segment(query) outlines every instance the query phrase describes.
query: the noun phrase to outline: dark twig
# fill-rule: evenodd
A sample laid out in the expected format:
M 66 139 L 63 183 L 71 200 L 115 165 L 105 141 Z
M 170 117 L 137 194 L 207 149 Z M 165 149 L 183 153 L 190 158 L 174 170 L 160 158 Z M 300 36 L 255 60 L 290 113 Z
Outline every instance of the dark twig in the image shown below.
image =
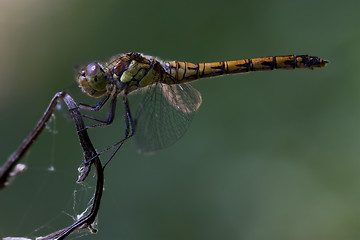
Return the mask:
M 99 157 L 95 157 L 93 161 L 96 169 L 97 177 L 97 183 L 95 191 L 94 198 L 91 209 L 88 215 L 78 220 L 73 224 L 66 228 L 53 233 L 44 237 L 36 238 L 40 240 L 51 239 L 63 239 L 75 230 L 79 229 L 77 230 L 88 228 L 93 234 L 97 231 L 90 226 L 94 221 L 97 215 L 100 205 L 103 189 L 104 178 L 102 165 Z M 68 94 L 64 96 L 64 100 L 70 110 L 70 111 L 75 122 L 81 146 L 82 147 L 85 160 L 88 160 L 92 158 L 97 155 L 95 150 L 86 131 L 78 131 L 84 129 L 85 126 L 80 113 L 73 99 Z M 90 170 L 91 161 L 89 164 L 86 164 L 78 180 L 78 182 L 82 181 L 86 177 Z
M 83 152 L 85 163 L 81 171 L 77 182 L 83 182 L 90 171 L 91 164 L 94 163 L 97 175 L 97 182 L 91 209 L 88 215 L 78 220 L 67 228 L 62 229 L 43 237 L 38 237 L 39 240 L 56 239 L 64 239 L 75 230 L 88 229 L 93 233 L 96 233 L 96 229 L 91 226 L 97 215 L 100 205 L 103 189 L 104 177 L 102 164 L 91 142 L 86 130 L 82 131 L 85 126 L 77 106 L 71 96 L 64 92 L 60 92 L 55 94 L 44 114 L 37 124 L 32 133 L 25 139 L 21 145 L 9 158 L 0 170 L 0 189 L 7 185 L 7 180 L 11 172 L 14 167 L 29 148 L 36 138 L 41 132 L 50 118 L 56 106 L 60 99 L 63 99 L 69 109 L 70 112 L 75 123 L 79 139 Z
M 8 159 L 5 163 L 0 169 L 0 190 L 8 185 L 8 179 L 11 174 L 11 172 L 14 168 L 21 158 L 26 152 L 42 131 L 53 113 L 56 106 L 60 99 L 64 98 L 66 94 L 65 92 L 60 92 L 55 94 L 48 107 L 39 121 L 32 132 L 25 138 L 23 142 L 19 147 Z

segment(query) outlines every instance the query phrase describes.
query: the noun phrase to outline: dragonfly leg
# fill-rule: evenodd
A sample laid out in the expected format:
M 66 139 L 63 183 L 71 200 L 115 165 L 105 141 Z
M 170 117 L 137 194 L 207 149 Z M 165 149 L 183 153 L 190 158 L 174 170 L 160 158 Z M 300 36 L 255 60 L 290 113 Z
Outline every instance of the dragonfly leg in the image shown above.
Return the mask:
M 97 122 L 106 123 L 106 120 L 104 120 L 98 119 L 92 116 L 83 114 L 82 117 L 92 120 Z
M 131 138 L 135 133 L 135 127 L 128 101 L 126 94 L 125 94 L 123 98 L 124 107 L 125 123 L 125 137 L 119 142 L 112 146 L 117 148 L 115 150 L 106 162 L 103 167 L 103 170 L 115 155 L 121 147 L 125 141 Z
M 81 103 L 78 105 L 78 109 L 79 108 L 92 111 L 99 111 L 105 104 L 108 100 L 110 96 L 111 95 L 107 95 L 99 101 L 95 106 L 92 106 L 87 104 Z M 108 122 L 105 120 L 101 120 L 91 116 L 82 114 L 83 117 L 99 122 L 104 123 Z
M 121 147 L 125 141 L 132 137 L 135 133 L 135 126 L 131 113 L 128 101 L 126 94 L 123 99 L 124 107 L 125 127 L 125 135 L 123 139 L 122 140 L 107 148 L 98 153 L 97 155 L 85 162 L 85 164 L 87 164 L 100 155 L 112 149 L 116 148 L 109 158 L 103 166 L 104 169 L 106 166 L 112 159 Z
M 90 126 L 87 126 L 83 129 L 79 131 L 82 131 L 88 129 L 93 128 L 110 125 L 113 121 L 115 115 L 116 105 L 117 100 L 116 95 L 113 95 L 113 97 L 110 104 L 110 109 L 106 120 L 100 120 L 93 117 L 92 116 L 84 115 L 82 116 L 102 123 Z M 103 102 L 101 106 L 100 107 L 101 102 L 100 100 L 99 109 L 95 110 L 96 105 L 93 110 L 97 111 L 98 110 L 105 104 Z M 106 99 L 105 103 L 107 101 Z
M 91 106 L 87 104 L 81 103 L 78 105 L 79 108 L 88 110 L 93 111 L 97 111 L 101 109 L 105 104 L 108 100 L 110 96 L 108 93 L 107 95 L 100 100 L 95 106 Z

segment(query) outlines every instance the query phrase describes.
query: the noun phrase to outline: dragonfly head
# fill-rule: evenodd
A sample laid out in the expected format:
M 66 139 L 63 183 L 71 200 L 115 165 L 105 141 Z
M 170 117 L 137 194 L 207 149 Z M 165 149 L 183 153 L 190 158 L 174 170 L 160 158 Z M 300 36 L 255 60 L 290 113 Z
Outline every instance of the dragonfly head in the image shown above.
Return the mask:
M 78 79 L 79 86 L 82 88 L 83 92 L 87 93 L 90 96 L 95 97 L 99 97 L 103 95 L 106 91 L 107 79 L 105 72 L 97 62 L 93 62 L 93 63 L 88 64 L 85 68 L 81 70 Z

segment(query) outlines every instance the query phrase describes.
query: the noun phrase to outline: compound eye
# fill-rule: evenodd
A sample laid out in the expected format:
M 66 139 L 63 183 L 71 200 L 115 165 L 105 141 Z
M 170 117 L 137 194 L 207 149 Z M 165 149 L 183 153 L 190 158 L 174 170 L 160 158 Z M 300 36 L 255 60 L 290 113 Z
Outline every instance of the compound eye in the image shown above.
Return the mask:
M 99 69 L 99 65 L 97 63 L 93 62 L 93 63 L 88 64 L 85 70 L 85 74 L 88 76 L 94 76 L 98 73 Z

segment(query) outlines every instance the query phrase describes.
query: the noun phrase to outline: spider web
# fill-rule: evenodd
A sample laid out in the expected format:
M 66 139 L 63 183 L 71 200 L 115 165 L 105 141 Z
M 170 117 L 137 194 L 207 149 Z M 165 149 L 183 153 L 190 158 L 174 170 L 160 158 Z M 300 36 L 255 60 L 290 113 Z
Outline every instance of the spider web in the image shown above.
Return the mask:
M 0 239 L 34 239 L 35 237 L 44 236 L 60 229 L 68 226 L 89 212 L 93 198 L 96 181 L 95 174 L 91 172 L 85 182 L 79 184 L 75 183 L 78 174 L 73 164 L 68 168 L 69 164 L 65 164 L 59 161 L 76 161 L 80 164 L 82 159 L 80 146 L 77 148 L 79 153 L 73 154 L 69 153 L 65 159 L 61 157 L 64 151 L 62 144 L 64 138 L 69 136 L 61 136 L 66 133 L 58 125 L 64 121 L 60 114 L 53 114 L 37 142 L 25 156 L 18 168 L 13 174 L 22 174 L 10 181 L 10 186 L 2 192 L 0 215 L 6 216 L 0 219 Z M 89 231 L 76 231 L 66 239 L 75 239 L 82 238 L 89 235 Z M 69 128 L 69 123 L 65 126 Z M 97 225 L 97 219 L 94 223 Z

